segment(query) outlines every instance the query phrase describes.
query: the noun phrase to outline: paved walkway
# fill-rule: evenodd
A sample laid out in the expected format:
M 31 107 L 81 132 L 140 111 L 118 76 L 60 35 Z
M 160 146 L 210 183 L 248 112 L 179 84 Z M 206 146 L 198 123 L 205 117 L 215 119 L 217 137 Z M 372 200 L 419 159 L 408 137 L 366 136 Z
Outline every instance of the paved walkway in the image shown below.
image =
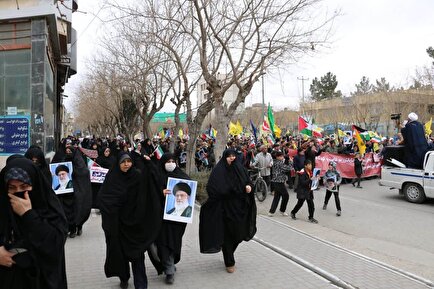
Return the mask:
M 182 254 L 182 259 L 177 266 L 177 273 L 175 277 L 175 285 L 165 285 L 163 275 L 157 276 L 156 272 L 150 263 L 146 260 L 149 288 L 292 288 L 336 288 L 340 287 L 349 288 L 429 288 L 428 286 L 391 271 L 374 263 L 367 261 L 296 231 L 284 224 L 279 223 L 278 217 L 271 219 L 258 215 L 258 232 L 256 236 L 257 241 L 244 242 L 238 248 L 236 254 L 236 262 L 237 271 L 233 274 L 226 273 L 221 253 L 208 255 L 200 254 L 198 240 L 198 213 L 193 224 L 189 224 L 185 233 Z M 72 239 L 68 239 L 66 246 L 67 269 L 69 289 L 84 289 L 119 288 L 119 282 L 117 278 L 106 279 L 103 270 L 103 266 L 105 255 L 105 245 L 100 216 L 93 213 L 85 225 L 82 236 Z M 330 281 L 290 260 L 285 254 L 296 260 L 302 259 L 302 261 L 311 265 L 326 276 L 335 276 L 349 286 L 336 286 Z M 130 288 L 134 287 L 130 278 Z
M 287 225 L 276 221 L 276 217 L 273 219 L 266 217 L 257 218 L 259 230 L 255 237 L 260 240 L 265 244 L 275 248 L 292 258 L 296 259 L 300 258 L 301 262 L 314 269 L 318 268 L 321 273 L 335 277 L 351 288 L 374 288 L 378 289 L 383 288 L 431 288 L 425 284 L 419 282 L 389 268 L 385 267 L 380 264 L 343 249 L 294 229 Z M 301 219 L 293 222 L 300 222 L 308 220 Z

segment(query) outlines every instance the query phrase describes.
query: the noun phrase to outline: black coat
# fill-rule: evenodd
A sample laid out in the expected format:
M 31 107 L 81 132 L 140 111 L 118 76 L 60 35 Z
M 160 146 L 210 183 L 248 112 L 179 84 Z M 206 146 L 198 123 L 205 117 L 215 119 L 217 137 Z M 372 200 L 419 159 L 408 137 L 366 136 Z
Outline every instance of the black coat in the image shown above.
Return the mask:
M 199 229 L 200 249 L 201 253 L 216 253 L 220 251 L 225 239 L 231 239 L 233 243 L 250 240 L 256 234 L 256 205 L 253 193 L 245 193 L 245 185 L 251 185 L 247 170 L 236 160 L 229 166 L 225 158 L 230 154 L 236 155 L 235 150 L 227 149 L 223 154 L 222 158 L 214 168 L 209 178 L 207 186 L 207 190 L 209 198 L 201 208 Z M 225 236 L 225 232 L 229 232 L 230 236 Z
M 66 240 L 67 228 L 66 219 L 59 201 L 47 180 L 29 159 L 21 158 L 10 161 L 0 174 L 0 246 L 4 246 L 8 250 L 15 248 L 23 248 L 28 251 L 13 256 L 13 260 L 17 263 L 10 268 L 0 266 L 0 289 L 67 289 L 65 263 L 64 244 Z M 33 208 L 20 217 L 14 213 L 10 204 L 4 177 L 9 168 L 21 168 L 29 174 L 32 184 L 32 191 L 28 192 Z
M 357 158 L 355 158 L 354 161 L 354 166 L 355 174 L 358 176 L 362 175 L 363 172 L 362 161 L 361 161 Z
M 299 178 L 298 185 L 296 190 L 297 194 L 297 199 L 303 199 L 312 200 L 314 199 L 313 192 L 311 189 L 312 182 L 311 177 L 305 170 L 304 172 L 299 174 Z

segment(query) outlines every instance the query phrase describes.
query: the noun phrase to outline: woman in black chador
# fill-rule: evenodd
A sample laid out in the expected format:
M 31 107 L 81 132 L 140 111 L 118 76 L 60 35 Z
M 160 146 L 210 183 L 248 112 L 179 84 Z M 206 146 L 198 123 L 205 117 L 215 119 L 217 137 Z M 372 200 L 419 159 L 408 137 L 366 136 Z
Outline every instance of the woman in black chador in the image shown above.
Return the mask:
M 34 146 L 29 147 L 24 156 L 32 161 L 37 167 L 41 169 L 43 175 L 46 177 L 50 184 L 52 183 L 52 176 L 47 162 L 46 161 L 44 154 L 41 148 L 38 146 L 32 145 Z
M 60 203 L 48 182 L 39 169 L 28 159 L 22 157 L 10 160 L 0 174 L 0 289 L 67 289 L 65 265 L 64 243 L 67 235 L 67 222 Z
M 53 158 L 52 163 L 67 162 L 72 162 L 73 168 L 72 177 L 73 189 L 74 189 L 73 193 L 60 194 L 58 197 L 62 205 L 68 221 L 69 230 L 69 237 L 73 238 L 82 234 L 82 228 L 84 223 L 86 222 L 90 215 L 92 203 L 92 191 L 90 179 L 90 173 L 86 163 L 84 161 L 82 153 L 77 149 L 73 148 L 69 142 L 67 142 L 64 149 L 57 152 Z
M 222 250 L 225 264 L 227 272 L 232 273 L 235 271 L 235 264 L 234 253 L 237 247 L 240 242 L 250 240 L 256 234 L 256 207 L 254 196 L 251 192 L 252 188 L 250 180 L 247 172 L 240 162 L 235 161 L 236 157 L 236 152 L 232 149 L 228 149 L 224 151 L 221 159 L 214 168 L 208 181 L 207 190 L 209 198 L 201 208 L 200 215 L 199 235 L 200 239 L 200 249 L 201 253 L 216 253 Z
M 175 264 L 179 262 L 181 257 L 182 238 L 184 234 L 186 226 L 186 223 L 171 221 L 167 220 L 163 220 L 162 227 L 156 243 L 158 250 L 158 254 L 163 270 L 166 275 L 166 284 L 174 284 L 174 276 L 176 269 Z M 166 190 L 168 177 L 184 179 L 189 179 L 191 178 L 176 165 L 176 157 L 170 153 L 165 153 L 160 160 L 160 175 L 159 179 L 161 180 L 160 189 L 162 193 L 161 203 L 163 207 L 165 199 L 163 193 L 172 193 L 168 190 Z
M 145 171 L 140 171 L 134 167 L 131 157 L 127 152 L 120 152 L 116 164 L 108 173 L 98 195 L 98 203 L 102 217 L 102 227 L 104 231 L 106 240 L 106 258 L 104 268 L 107 277 L 119 276 L 121 288 L 127 288 L 130 275 L 129 263 L 131 261 L 135 288 L 140 289 L 147 288 L 147 278 L 145 270 L 144 253 L 152 242 L 157 238 L 161 224 L 161 217 L 160 192 L 158 192 L 158 185 L 153 177 L 150 169 L 145 166 Z

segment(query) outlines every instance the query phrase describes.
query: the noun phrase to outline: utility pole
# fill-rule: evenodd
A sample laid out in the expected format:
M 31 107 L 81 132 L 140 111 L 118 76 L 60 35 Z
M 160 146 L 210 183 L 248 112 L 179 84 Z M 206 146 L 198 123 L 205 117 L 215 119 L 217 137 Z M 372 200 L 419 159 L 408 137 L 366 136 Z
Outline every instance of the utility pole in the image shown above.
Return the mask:
M 264 74 L 266 73 L 262 74 L 262 117 L 263 117 L 262 121 L 264 120 L 265 110 L 264 92 L 265 88 L 264 90 Z M 262 125 L 262 123 L 259 124 Z
M 309 78 L 304 78 L 304 76 L 300 77 L 302 78 L 298 77 L 297 78 L 297 79 L 302 81 L 302 102 L 304 103 L 305 98 L 304 95 L 305 97 L 304 92 L 304 81 L 309 80 Z

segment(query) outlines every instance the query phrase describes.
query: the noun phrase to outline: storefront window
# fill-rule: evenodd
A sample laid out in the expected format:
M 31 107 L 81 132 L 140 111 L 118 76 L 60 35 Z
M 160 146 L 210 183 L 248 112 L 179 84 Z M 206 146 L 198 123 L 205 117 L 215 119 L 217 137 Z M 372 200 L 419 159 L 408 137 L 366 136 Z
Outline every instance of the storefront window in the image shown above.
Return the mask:
M 31 71 L 30 66 L 30 49 L 24 49 L 22 50 L 0 51 L 0 115 L 7 115 L 8 108 L 16 108 L 17 114 L 20 115 L 30 115 L 31 102 L 30 95 L 30 75 Z

